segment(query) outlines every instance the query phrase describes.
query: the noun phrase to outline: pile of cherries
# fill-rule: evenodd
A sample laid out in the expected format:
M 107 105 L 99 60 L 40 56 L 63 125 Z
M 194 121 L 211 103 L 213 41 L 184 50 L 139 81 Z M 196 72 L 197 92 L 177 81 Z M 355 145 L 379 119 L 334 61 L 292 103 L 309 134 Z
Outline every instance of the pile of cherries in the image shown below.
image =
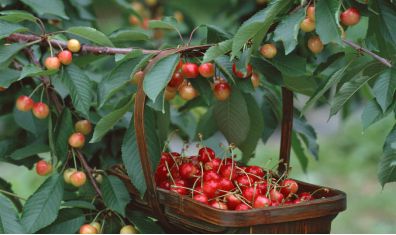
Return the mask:
M 178 152 L 163 152 L 161 156 L 160 162 L 155 172 L 155 181 L 158 187 L 175 192 L 181 195 L 188 195 L 197 201 L 219 209 L 240 211 L 255 208 L 260 208 L 293 204 L 297 204 L 306 201 L 313 200 L 315 192 L 328 189 L 322 188 L 312 193 L 308 192 L 302 192 L 298 194 L 299 185 L 296 181 L 286 178 L 286 176 L 276 177 L 271 170 L 266 171 L 258 166 L 243 166 L 231 157 L 229 158 L 220 159 L 211 148 L 206 147 L 202 147 L 199 151 L 197 156 L 182 157 Z

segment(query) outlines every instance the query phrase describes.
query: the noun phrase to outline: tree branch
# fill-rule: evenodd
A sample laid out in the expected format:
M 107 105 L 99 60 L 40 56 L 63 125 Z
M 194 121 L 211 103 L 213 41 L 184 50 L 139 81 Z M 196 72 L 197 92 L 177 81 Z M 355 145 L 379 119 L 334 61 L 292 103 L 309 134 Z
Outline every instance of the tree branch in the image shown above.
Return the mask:
M 100 197 L 103 198 L 100 188 L 99 188 L 95 179 L 93 176 L 93 171 L 91 167 L 88 164 L 83 155 L 80 151 L 76 150 L 77 156 L 83 167 L 87 172 L 88 174 L 88 176 L 95 190 Z
M 343 38 L 343 42 L 349 46 L 355 49 L 360 52 L 363 52 L 371 56 L 375 59 L 382 63 L 383 64 L 388 67 L 392 67 L 392 65 L 390 61 L 382 57 L 367 49 L 362 47 L 355 43 L 351 41 L 344 39 Z

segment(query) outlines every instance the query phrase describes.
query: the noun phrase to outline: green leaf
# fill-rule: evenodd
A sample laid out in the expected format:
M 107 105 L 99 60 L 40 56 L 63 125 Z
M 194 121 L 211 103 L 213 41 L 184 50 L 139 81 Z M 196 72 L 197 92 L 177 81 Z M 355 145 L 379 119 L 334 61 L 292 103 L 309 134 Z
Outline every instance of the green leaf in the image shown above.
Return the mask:
M 396 89 L 396 70 L 395 68 L 391 68 L 386 70 L 381 73 L 376 81 L 374 86 L 373 88 L 373 92 L 375 96 L 378 103 L 381 107 L 384 112 L 386 111 L 393 101 L 393 99 Z
M 5 20 L 5 21 L 17 23 L 23 21 L 28 20 L 26 21 L 36 22 L 38 19 L 33 15 L 25 11 L 19 10 L 7 10 L 5 11 L 1 11 L 0 14 L 0 20 Z
M 4 196 L 0 194 L 0 209 L 1 207 L 0 214 L 0 233 L 5 234 L 22 234 L 26 233 L 25 229 L 24 229 L 19 220 L 19 218 L 15 208 L 13 204 L 9 199 Z
M 40 120 L 33 116 L 32 112 L 22 112 L 20 111 L 15 108 L 13 114 L 15 122 L 22 128 L 34 134 L 36 137 L 40 135 L 48 130 L 48 120 Z
M 18 32 L 24 32 L 29 30 L 27 28 L 22 26 L 18 24 L 13 23 L 9 23 L 5 21 L 1 20 L 1 17 L 0 20 L 0 39 L 2 39 L 9 36 L 10 34 Z
M 114 46 L 108 37 L 103 33 L 95 29 L 90 27 L 80 26 L 75 26 L 77 27 L 72 27 L 67 29 L 66 32 L 79 36 L 95 43 L 99 45 L 114 47 Z
M 82 210 L 74 208 L 70 208 L 72 209 L 62 209 L 59 211 L 59 215 L 57 219 L 49 226 L 39 231 L 40 234 L 72 234 L 76 233 L 79 229 L 79 227 L 83 225 L 86 219 L 84 214 Z
M 166 86 L 170 80 L 180 59 L 180 54 L 174 54 L 161 59 L 157 62 L 146 75 L 143 82 L 143 88 L 148 97 L 154 102 L 155 102 L 158 96 L 161 92 Z
M 293 51 L 297 44 L 297 38 L 299 30 L 299 26 L 302 20 L 304 19 L 305 15 L 305 10 L 306 9 L 302 8 L 301 9 L 283 19 L 276 29 L 274 33 L 274 40 L 277 41 L 282 41 L 285 49 L 285 55 L 287 55 L 291 52 Z
M 232 36 L 232 35 L 228 33 L 221 28 L 215 25 L 206 25 L 207 31 L 207 42 L 208 44 L 213 43 L 221 43 L 221 42 L 231 38 Z M 230 49 L 228 50 L 231 50 L 231 46 L 230 44 Z
M 312 106 L 325 92 L 340 81 L 344 74 L 351 64 L 351 62 L 345 65 L 345 66 L 334 73 L 328 78 L 326 82 L 325 82 L 320 86 L 306 103 L 304 107 L 303 108 L 302 113 L 304 114 L 308 108 Z
M 46 76 L 54 74 L 58 72 L 59 71 L 53 70 L 44 70 L 41 68 L 33 64 L 29 64 L 25 66 L 24 66 L 22 70 L 18 80 L 20 80 L 26 77 L 31 77 Z
M 60 116 L 57 121 L 56 125 L 56 129 L 54 131 L 54 138 L 56 155 L 60 161 L 62 161 L 66 160 L 68 152 L 68 139 L 70 135 L 74 132 L 74 127 L 72 119 L 72 115 L 69 109 L 68 108 L 64 108 Z
M 294 119 L 293 117 L 293 129 L 301 138 L 304 142 L 310 152 L 315 158 L 316 159 L 318 159 L 319 146 L 317 142 L 317 138 L 316 133 L 312 126 L 309 125 L 304 119 L 295 117 Z
M 137 189 L 142 198 L 147 188 L 142 168 L 141 160 L 140 159 L 139 152 L 136 140 L 136 135 L 134 123 L 134 116 L 133 114 L 130 122 L 130 126 L 127 131 L 124 137 L 121 149 L 122 155 L 122 159 L 130 179 L 135 188 Z
M 135 225 L 135 226 L 141 234 L 161 234 L 165 233 L 161 227 L 161 226 L 156 223 L 153 219 L 147 216 L 136 210 L 127 210 L 127 218 L 131 223 Z
M 396 125 L 395 125 L 390 132 L 387 137 L 383 148 L 383 152 L 384 152 L 379 164 L 379 168 L 378 177 L 383 188 L 386 183 L 387 183 L 396 181 L 396 147 L 395 149 L 396 143 Z
M 25 45 L 27 44 L 14 43 L 10 45 L 1 45 L 0 48 L 0 65 L 6 62 L 14 56 L 22 49 L 27 46 Z
M 274 132 L 278 126 L 280 121 L 280 119 L 278 113 L 278 109 L 280 108 L 281 104 L 279 100 L 271 90 L 266 90 L 263 97 L 263 102 L 261 108 L 261 110 L 263 118 L 264 128 L 261 137 L 264 143 L 266 143 L 269 138 Z
M 340 89 L 337 93 L 332 103 L 330 113 L 330 117 L 336 114 L 351 97 L 365 84 L 374 76 L 366 76 L 361 73 L 360 73 L 356 75 L 355 75 L 351 80 L 343 84 Z
M 52 1 L 44 0 L 20 0 L 34 10 L 38 15 L 42 16 L 47 15 L 55 15 L 67 20 L 69 18 L 65 13 L 65 8 L 62 0 L 50 0 Z
M 307 66 L 305 58 L 299 56 L 294 54 L 287 55 L 289 56 L 280 55 L 270 60 L 266 60 L 271 64 L 272 64 L 285 76 L 296 77 L 303 76 L 307 76 L 311 75 L 307 72 L 306 66 Z
M 62 82 L 69 91 L 74 107 L 82 114 L 86 117 L 88 117 L 92 99 L 91 83 L 89 78 L 78 66 L 71 64 L 66 67 L 64 75 L 62 77 Z
M 241 49 L 250 39 L 255 38 L 257 42 L 261 42 L 269 28 L 277 16 L 282 12 L 289 6 L 291 5 L 291 1 L 287 0 L 280 0 L 276 1 L 273 1 L 264 9 L 258 12 L 242 24 L 240 28 L 237 31 L 234 37 L 232 47 L 232 57 L 239 55 Z
M 232 64 L 228 56 L 223 55 L 216 58 L 214 61 L 217 71 L 218 72 L 220 72 L 220 76 L 224 77 L 225 78 L 230 82 L 231 82 L 235 83 L 234 76 L 232 72 Z
M 41 143 L 41 141 L 38 141 L 38 144 L 37 142 L 33 142 L 33 143 L 17 150 L 13 152 L 10 156 L 13 160 L 21 160 L 34 155 L 41 153 L 45 153 L 50 151 L 49 146 L 46 144 Z
M 161 20 L 150 20 L 148 26 L 152 29 L 177 29 L 178 22 L 177 21 L 174 17 L 165 17 Z
M 97 210 L 96 209 L 95 205 L 90 202 L 81 200 L 70 200 L 70 201 L 63 202 L 61 206 L 64 207 L 77 208 L 93 210 Z
M 15 70 L 7 68 L 3 68 L 5 69 L 0 69 L 0 86 L 6 88 L 7 88 L 13 83 L 17 81 L 19 76 L 19 72 Z
M 246 102 L 247 106 L 248 113 L 250 120 L 250 126 L 249 131 L 246 138 L 238 147 L 243 153 L 243 161 L 246 162 L 251 156 L 254 152 L 264 129 L 264 120 L 263 115 L 256 101 L 252 95 L 248 94 L 244 94 L 244 98 Z
M 376 122 L 382 119 L 385 115 L 384 115 L 380 106 L 375 99 L 372 99 L 372 100 L 368 102 L 364 109 L 361 117 L 362 121 L 363 128 L 364 130 Z
M 394 25 L 396 21 L 396 19 L 395 8 L 390 5 L 388 1 L 380 0 L 375 2 L 378 5 L 379 9 L 378 15 L 381 19 L 381 24 L 375 26 L 379 28 L 381 33 L 382 33 L 381 37 L 382 37 L 391 45 L 395 45 L 396 43 L 396 31 Z
M 292 147 L 293 151 L 297 157 L 304 172 L 306 172 L 308 164 L 308 159 L 304 151 L 303 145 L 298 136 L 295 132 L 292 132 Z
M 216 123 L 212 120 L 214 119 L 213 108 L 208 108 L 205 114 L 203 114 L 199 120 L 197 125 L 196 132 L 195 136 L 198 137 L 198 134 L 201 134 L 204 140 L 209 138 L 213 135 L 214 135 L 217 130 L 217 128 Z
M 122 181 L 118 178 L 114 176 L 106 176 L 103 181 L 101 185 L 101 189 L 103 193 L 103 199 L 106 206 L 107 207 L 119 213 L 123 216 L 125 216 L 125 208 L 131 199 L 126 187 Z
M 146 31 L 142 30 L 134 29 L 130 29 L 132 30 L 120 30 L 113 33 L 108 37 L 115 43 L 120 42 L 141 41 L 144 41 L 150 39 L 150 36 Z
M 37 190 L 33 195 L 29 197 L 24 206 L 21 220 L 23 225 L 26 229 L 28 233 L 35 233 L 40 229 L 52 223 L 57 218 L 60 207 L 63 194 L 63 178 L 57 173 L 55 173 L 45 181 Z
M 231 51 L 232 45 L 232 39 L 230 39 L 221 42 L 215 45 L 210 47 L 205 53 L 203 59 L 203 63 L 209 62 L 212 61 L 218 57 L 223 55 L 230 51 Z
M 3 192 L 3 195 L 7 198 L 13 203 L 16 208 L 18 212 L 22 211 L 22 206 L 21 201 L 20 199 L 15 197 L 11 195 L 5 194 Z M 11 184 L 4 180 L 5 179 L 0 178 L 0 189 L 6 191 L 4 192 L 9 192 L 13 193 L 12 186 Z M 0 195 L 2 194 L 1 192 Z M 1 149 L 0 151 L 2 151 Z
M 341 36 L 341 30 L 340 32 L 341 27 L 339 24 L 339 13 L 341 2 L 337 0 L 330 0 L 328 1 L 318 1 L 315 8 L 316 31 L 320 37 L 322 42 L 325 44 L 332 42 L 335 42 L 342 45 Z
M 130 99 L 124 106 L 108 114 L 99 120 L 99 121 L 95 127 L 92 139 L 91 138 L 90 143 L 94 143 L 99 142 L 104 135 L 115 126 L 115 125 L 124 115 L 126 113 L 132 109 L 133 105 L 133 100 L 135 99 Z
M 145 180 L 137 143 L 134 122 L 134 117 L 132 116 L 129 127 L 124 137 L 121 150 L 122 154 L 122 159 L 126 169 L 129 177 L 132 183 L 139 192 L 141 197 L 143 198 L 147 188 Z M 161 153 L 159 140 L 158 139 L 155 126 L 155 118 L 153 110 L 147 107 L 145 109 L 144 125 L 145 123 L 145 137 L 148 151 L 148 155 L 150 159 L 153 171 L 156 167 L 156 165 L 159 161 Z
M 248 135 L 250 127 L 250 118 L 248 112 L 247 105 L 243 96 L 242 97 L 242 93 L 235 89 L 228 100 L 221 102 L 217 102 L 214 107 L 214 114 L 215 120 L 219 129 L 225 136 L 229 143 L 233 143 L 238 146 L 245 141 Z

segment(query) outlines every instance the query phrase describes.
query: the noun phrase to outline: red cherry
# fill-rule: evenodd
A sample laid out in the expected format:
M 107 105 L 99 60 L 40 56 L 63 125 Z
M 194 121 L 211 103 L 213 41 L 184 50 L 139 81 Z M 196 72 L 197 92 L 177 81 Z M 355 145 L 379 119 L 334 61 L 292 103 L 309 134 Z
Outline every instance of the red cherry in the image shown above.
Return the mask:
M 215 153 L 212 149 L 207 147 L 204 147 L 200 149 L 198 153 L 199 159 L 202 163 L 205 163 L 215 158 Z
M 258 190 L 260 194 L 265 195 L 266 195 L 268 188 L 268 184 L 265 182 L 257 184 L 257 190 Z
M 242 193 L 243 197 L 250 202 L 253 202 L 255 198 L 259 195 L 260 195 L 258 191 L 258 190 L 253 187 L 248 187 L 244 189 L 243 188 Z
M 168 84 L 168 87 L 176 90 L 179 86 L 183 83 L 184 79 L 181 73 L 179 72 L 175 72 L 172 77 Z
M 200 184 L 194 188 L 194 194 L 203 194 L 203 190 Z
M 316 26 L 315 21 L 314 21 L 309 18 L 305 18 L 300 24 L 300 29 L 304 32 L 310 32 L 314 31 Z
M 246 70 L 246 74 L 243 74 L 241 71 L 237 70 L 235 62 L 232 67 L 232 70 L 236 77 L 241 78 L 241 79 L 250 77 L 252 74 L 252 66 L 249 64 L 247 65 Z
M 266 197 L 262 195 L 258 195 L 254 201 L 253 206 L 255 208 L 263 208 L 271 206 L 271 200 Z
M 309 50 L 315 54 L 317 54 L 321 52 L 323 50 L 324 46 L 321 40 L 318 36 L 313 36 L 308 39 L 308 43 L 307 43 Z
M 281 184 L 282 188 L 281 189 L 281 193 L 285 196 L 287 197 L 288 196 L 291 194 L 295 194 L 298 190 L 298 186 L 297 182 L 291 179 L 285 179 Z
M 275 45 L 273 44 L 267 43 L 269 44 L 264 44 L 260 49 L 260 51 L 263 56 L 264 57 L 270 59 L 276 56 L 277 52 L 277 49 Z
M 214 171 L 210 170 L 212 171 L 205 171 L 203 175 L 203 179 L 204 181 L 215 180 L 220 180 L 220 178 L 221 178 L 219 174 L 218 174 Z
M 161 154 L 160 163 L 160 164 L 164 164 L 164 166 L 166 161 L 168 165 L 168 167 L 172 167 L 174 165 L 174 161 L 170 153 L 168 152 L 164 152 Z
M 46 59 L 44 63 L 45 67 L 49 70 L 58 70 L 60 68 L 61 64 L 60 59 L 59 61 L 58 57 L 50 57 L 46 58 Z
M 181 85 L 178 90 L 181 98 L 188 101 L 193 99 L 198 96 L 198 93 L 193 86 L 189 83 L 185 84 L 185 85 L 183 84 Z
M 186 186 L 186 182 L 184 180 L 178 179 L 180 180 L 175 180 L 175 184 L 171 186 L 171 191 L 175 192 L 181 195 L 186 195 L 190 192 L 184 187 Z
M 314 199 L 312 195 L 308 192 L 302 192 L 304 193 L 301 193 L 297 196 L 300 198 L 297 198 L 301 200 L 299 201 L 309 201 Z
M 216 196 L 217 191 L 220 187 L 219 181 L 217 180 L 207 180 L 209 181 L 205 181 L 203 184 L 202 190 L 205 195 L 209 198 L 212 198 Z
M 159 184 L 163 181 L 167 180 L 168 172 L 167 168 L 166 168 L 165 164 L 159 164 L 157 167 L 157 168 L 155 172 L 154 179 L 155 177 L 155 181 L 158 185 Z
M 208 198 L 206 195 L 202 194 L 197 194 L 195 195 L 194 195 L 193 199 L 204 204 L 205 204 L 209 205 Z
M 190 163 L 182 163 L 179 168 L 179 172 L 180 176 L 184 179 L 189 179 L 195 177 L 199 172 L 199 170 L 194 164 Z
M 284 203 L 284 205 L 289 205 L 294 204 L 294 201 L 292 200 L 286 200 Z
M 58 57 L 59 60 L 62 64 L 67 65 L 71 64 L 72 60 L 72 52 L 71 52 L 68 50 L 64 50 L 60 52 L 57 57 Z
M 236 167 L 232 165 L 224 165 L 222 166 L 221 167 L 220 172 L 222 177 L 232 180 L 232 181 L 235 180 L 238 175 L 236 169 Z
M 277 202 L 273 202 L 272 201 L 271 206 L 275 207 L 281 205 L 281 204 Z
M 231 89 L 230 85 L 226 82 L 224 81 L 220 81 L 222 82 L 218 82 L 214 87 L 214 96 L 215 96 L 217 100 L 221 101 L 225 101 L 226 100 L 230 97 L 231 93 Z
M 252 179 L 248 176 L 246 175 L 241 175 L 236 178 L 236 182 L 239 186 L 240 188 L 244 188 L 249 187 L 254 183 Z
M 313 21 L 315 21 L 315 7 L 312 5 L 310 5 L 307 9 L 306 13 L 307 17 L 308 18 L 312 20 Z
M 80 120 L 75 123 L 75 131 L 78 132 L 82 133 L 84 135 L 88 135 L 92 130 L 92 125 L 90 121 L 86 120 Z
M 199 69 L 197 64 L 191 63 L 187 63 L 183 64 L 181 69 L 182 73 L 182 75 L 186 78 L 194 78 L 198 77 L 199 73 Z
M 293 204 L 298 204 L 302 202 L 303 201 L 299 198 L 295 199 L 292 203 Z
M 36 170 L 37 174 L 41 176 L 45 176 L 52 172 L 52 164 L 43 160 L 41 160 L 36 163 Z
M 179 60 L 179 61 L 176 67 L 175 71 L 180 71 L 183 65 L 184 64 L 182 60 Z
M 250 210 L 251 208 L 247 205 L 243 203 L 240 204 L 235 207 L 235 211 L 241 211 Z
M 283 194 L 278 191 L 274 189 L 273 188 L 270 192 L 270 198 L 272 202 L 276 202 L 280 203 L 282 202 L 284 198 Z
M 171 186 L 170 182 L 168 181 L 162 181 L 159 185 L 159 187 L 167 190 L 170 190 Z
M 360 20 L 360 13 L 358 9 L 353 7 L 349 8 L 340 14 L 340 19 L 342 24 L 346 26 L 352 26 L 358 24 Z
M 214 76 L 214 67 L 212 63 L 204 63 L 199 66 L 199 73 L 200 73 L 202 77 L 209 78 Z
M 39 119 L 46 119 L 49 114 L 49 110 L 48 105 L 42 102 L 38 102 L 33 105 L 33 107 L 32 111 L 34 116 Z
M 210 161 L 205 163 L 204 168 L 205 171 L 212 170 L 217 172 L 221 164 L 221 162 L 222 160 L 218 158 L 214 158 L 214 159 Z
M 261 167 L 257 166 L 249 166 L 248 168 L 247 166 L 246 172 L 251 174 L 250 176 L 256 179 L 260 179 L 264 177 L 265 173 Z
M 86 182 L 86 174 L 84 172 L 80 171 L 77 171 L 71 175 L 70 178 L 70 182 L 73 186 L 78 187 L 79 187 L 83 186 Z
M 79 230 L 79 234 L 96 234 L 98 233 L 97 229 L 93 226 L 89 224 L 85 224 L 81 226 Z
M 232 210 L 236 208 L 236 207 L 242 203 L 242 201 L 237 197 L 233 194 L 230 194 L 225 197 L 227 204 L 228 208 Z
M 20 111 L 26 112 L 31 110 L 33 108 L 34 102 L 30 97 L 26 96 L 20 96 L 16 101 L 16 108 Z
M 82 134 L 78 132 L 76 132 L 71 135 L 68 140 L 69 145 L 74 148 L 82 148 L 84 146 L 85 142 L 85 136 Z
M 219 182 L 220 185 L 220 189 L 224 191 L 228 191 L 226 192 L 232 191 L 236 187 L 233 183 L 232 181 L 227 178 L 221 178 Z
M 226 204 L 222 202 L 217 201 L 213 201 L 210 205 L 211 206 L 218 209 L 224 210 L 228 210 L 228 208 Z

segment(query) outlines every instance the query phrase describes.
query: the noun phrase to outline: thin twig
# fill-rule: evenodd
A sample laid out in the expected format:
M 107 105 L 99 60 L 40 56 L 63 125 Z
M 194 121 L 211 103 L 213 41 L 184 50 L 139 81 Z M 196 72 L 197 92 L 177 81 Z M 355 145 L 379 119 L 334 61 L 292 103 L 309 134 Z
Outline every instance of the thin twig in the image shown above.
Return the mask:
M 93 171 L 91 167 L 88 164 L 83 155 L 80 151 L 76 150 L 77 156 L 83 168 L 87 171 L 88 175 L 89 178 L 95 190 L 100 197 L 103 198 L 102 193 L 96 181 L 93 176 Z
M 363 52 L 371 56 L 375 59 L 382 63 L 383 64 L 388 67 L 392 67 L 392 65 L 390 61 L 382 57 L 367 49 L 362 47 L 355 43 L 351 41 L 344 39 L 343 38 L 343 42 L 349 46 L 355 49 L 360 52 Z
M 0 189 L 0 193 L 4 193 L 3 194 L 11 196 L 22 200 L 26 201 L 27 199 L 13 193 L 3 190 Z

